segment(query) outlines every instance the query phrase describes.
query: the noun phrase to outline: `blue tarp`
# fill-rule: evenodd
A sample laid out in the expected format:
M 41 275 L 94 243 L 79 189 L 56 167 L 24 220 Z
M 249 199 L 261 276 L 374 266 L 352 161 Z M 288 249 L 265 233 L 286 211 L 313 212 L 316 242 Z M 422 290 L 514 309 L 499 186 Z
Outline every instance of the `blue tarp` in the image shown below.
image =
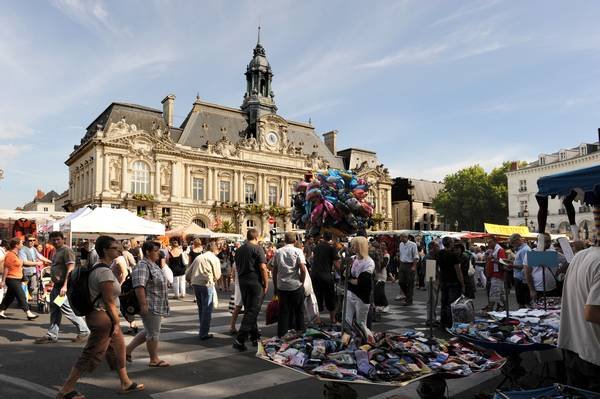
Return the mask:
M 556 384 L 553 386 L 531 390 L 521 391 L 497 392 L 493 399 L 536 399 L 561 397 L 572 397 L 570 396 L 563 396 L 566 395 L 579 395 L 575 397 L 581 398 L 594 399 L 599 397 L 599 393 L 584 390 L 565 385 Z
M 538 190 L 537 196 L 541 197 L 552 196 L 550 197 L 560 196 L 565 197 L 575 190 L 579 194 L 577 199 L 582 201 L 589 205 L 596 206 L 600 206 L 600 165 L 583 169 L 546 176 L 537 180 Z

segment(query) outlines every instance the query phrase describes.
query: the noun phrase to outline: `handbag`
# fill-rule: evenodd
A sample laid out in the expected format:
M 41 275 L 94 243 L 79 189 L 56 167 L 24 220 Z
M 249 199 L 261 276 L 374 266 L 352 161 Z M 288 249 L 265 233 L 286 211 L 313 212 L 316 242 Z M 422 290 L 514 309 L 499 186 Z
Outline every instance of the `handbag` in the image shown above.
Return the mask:
M 212 288 L 212 302 L 213 310 L 215 310 L 218 308 L 219 302 L 218 294 L 215 285 L 213 285 Z
M 266 313 L 266 324 L 269 325 L 277 322 L 278 320 L 279 313 L 280 309 L 279 297 L 275 294 L 272 299 L 267 306 Z

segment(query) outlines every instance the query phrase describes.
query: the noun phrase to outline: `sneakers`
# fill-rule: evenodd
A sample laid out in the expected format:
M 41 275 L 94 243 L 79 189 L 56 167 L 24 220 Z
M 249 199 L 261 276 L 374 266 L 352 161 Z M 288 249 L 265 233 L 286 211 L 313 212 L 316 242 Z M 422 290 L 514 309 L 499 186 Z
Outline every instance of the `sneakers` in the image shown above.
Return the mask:
M 395 300 L 397 301 L 401 301 L 405 299 L 405 296 L 401 295 L 397 295 L 399 296 L 396 296 Z
M 37 338 L 34 340 L 34 344 L 42 344 L 57 343 L 58 341 L 57 339 L 53 339 L 49 336 L 46 335 L 46 336 L 38 338 Z
M 78 335 L 74 338 L 71 338 L 70 341 L 74 343 L 78 343 L 82 342 L 87 341 L 89 334 L 84 334 L 86 335 Z
M 237 339 L 233 342 L 232 346 L 233 348 L 238 350 L 238 351 L 242 352 L 247 350 L 247 348 L 244 343 L 240 343 Z

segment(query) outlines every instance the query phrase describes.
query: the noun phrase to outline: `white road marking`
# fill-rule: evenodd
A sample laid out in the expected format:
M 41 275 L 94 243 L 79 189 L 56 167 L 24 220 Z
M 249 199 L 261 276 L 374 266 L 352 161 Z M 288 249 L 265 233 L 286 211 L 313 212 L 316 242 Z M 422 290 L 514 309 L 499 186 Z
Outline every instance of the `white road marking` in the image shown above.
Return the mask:
M 29 381 L 20 378 L 8 376 L 9 375 L 0 374 L 0 381 L 22 388 L 31 391 L 35 392 L 47 397 L 54 398 L 56 397 L 57 391 Z
M 309 378 L 296 372 L 282 368 L 278 368 L 232 378 L 215 381 L 209 383 L 186 387 L 150 395 L 154 399 L 195 399 L 199 398 L 208 399 L 217 399 L 240 395 L 246 393 Z

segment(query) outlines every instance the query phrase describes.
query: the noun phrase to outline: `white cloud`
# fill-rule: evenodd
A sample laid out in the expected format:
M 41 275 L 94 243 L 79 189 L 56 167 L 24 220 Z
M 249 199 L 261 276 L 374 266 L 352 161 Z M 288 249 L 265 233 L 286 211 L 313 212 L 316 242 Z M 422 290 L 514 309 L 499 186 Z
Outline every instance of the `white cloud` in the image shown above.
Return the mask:
M 51 3 L 55 8 L 76 23 L 89 30 L 100 35 L 105 34 L 108 32 L 115 34 L 124 34 L 127 30 L 121 29 L 114 23 L 104 5 L 103 0 L 52 0 Z
M 0 120 L 0 139 L 5 140 L 17 139 L 29 136 L 33 133 L 33 129 L 23 124 L 18 122 L 4 121 Z
M 370 61 L 358 63 L 354 68 L 358 69 L 367 69 L 384 68 L 408 64 L 417 65 L 456 61 L 481 55 L 524 43 L 532 39 L 527 36 L 518 36 L 502 31 L 506 28 L 503 25 L 504 16 L 498 15 L 457 29 L 448 33 L 438 32 L 437 37 L 443 37 L 443 39 L 438 39 L 409 47 L 402 48 L 394 53 Z
M 455 12 L 451 14 L 441 18 L 431 23 L 430 27 L 432 27 L 454 21 L 470 15 L 493 7 L 501 1 L 497 0 L 485 0 L 469 4 L 460 8 Z
M 0 144 L 0 154 L 2 154 L 2 157 L 0 157 L 0 166 L 4 168 L 5 172 L 5 179 L 6 177 L 6 173 L 8 165 L 12 165 L 12 161 L 21 157 L 26 151 L 30 151 L 32 149 L 31 145 L 25 144 Z M 25 165 L 25 162 L 22 163 Z

